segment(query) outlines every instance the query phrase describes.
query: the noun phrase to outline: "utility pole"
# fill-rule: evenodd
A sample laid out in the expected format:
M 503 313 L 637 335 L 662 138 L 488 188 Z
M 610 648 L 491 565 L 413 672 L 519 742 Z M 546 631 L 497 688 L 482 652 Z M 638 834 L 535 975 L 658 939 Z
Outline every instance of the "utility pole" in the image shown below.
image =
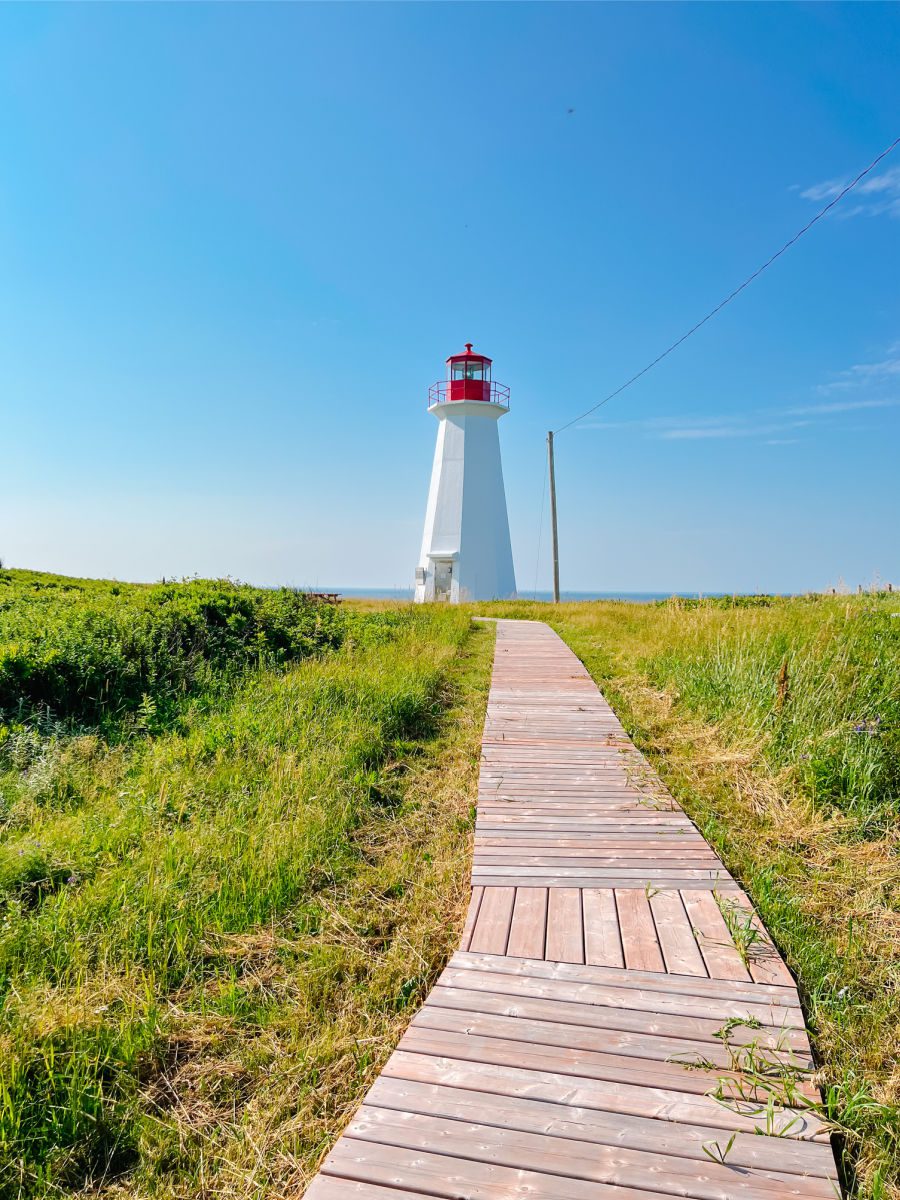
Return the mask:
M 554 602 L 558 603 L 560 599 L 559 578 L 559 568 L 556 495 L 555 480 L 553 431 L 548 431 L 547 437 L 551 527 L 552 539 L 553 574 L 553 594 Z

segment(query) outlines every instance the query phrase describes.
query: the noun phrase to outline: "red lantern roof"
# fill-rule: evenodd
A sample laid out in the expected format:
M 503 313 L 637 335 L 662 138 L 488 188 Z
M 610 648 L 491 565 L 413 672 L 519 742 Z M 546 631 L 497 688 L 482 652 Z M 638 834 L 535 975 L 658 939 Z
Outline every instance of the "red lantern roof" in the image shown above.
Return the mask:
M 448 364 L 459 361 L 475 360 L 481 362 L 491 363 L 493 360 L 486 356 L 474 353 L 472 350 L 472 343 L 466 343 L 464 353 L 449 356 L 446 360 Z

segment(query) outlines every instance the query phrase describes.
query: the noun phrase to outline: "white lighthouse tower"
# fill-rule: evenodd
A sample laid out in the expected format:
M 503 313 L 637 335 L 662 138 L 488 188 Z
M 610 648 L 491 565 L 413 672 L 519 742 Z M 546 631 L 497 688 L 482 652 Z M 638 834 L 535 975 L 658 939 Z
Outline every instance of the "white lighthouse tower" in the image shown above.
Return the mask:
M 509 411 L 509 389 L 491 380 L 492 359 L 472 352 L 472 344 L 467 342 L 465 353 L 450 356 L 447 360 L 447 379 L 429 388 L 429 410 L 439 422 L 420 558 L 416 571 L 415 601 L 461 601 L 513 597 L 516 590 L 498 434 L 498 420 Z

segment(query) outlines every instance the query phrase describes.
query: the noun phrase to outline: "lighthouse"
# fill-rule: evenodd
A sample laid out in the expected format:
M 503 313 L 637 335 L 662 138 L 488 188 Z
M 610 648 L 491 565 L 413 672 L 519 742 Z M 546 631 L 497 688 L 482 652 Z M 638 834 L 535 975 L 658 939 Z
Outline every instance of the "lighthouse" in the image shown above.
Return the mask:
M 447 377 L 429 388 L 428 410 L 439 421 L 421 550 L 415 577 L 415 601 L 457 602 L 513 597 L 516 590 L 498 432 L 498 420 L 509 411 L 509 388 L 491 380 L 492 359 L 474 352 L 469 342 L 464 352 L 447 358 Z

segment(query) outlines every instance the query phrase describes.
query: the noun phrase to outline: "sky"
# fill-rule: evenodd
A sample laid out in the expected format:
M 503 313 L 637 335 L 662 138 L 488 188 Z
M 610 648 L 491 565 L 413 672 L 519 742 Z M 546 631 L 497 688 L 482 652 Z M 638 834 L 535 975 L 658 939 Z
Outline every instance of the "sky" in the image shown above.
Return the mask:
M 511 410 L 499 425 L 519 593 L 550 586 L 544 437 L 628 379 L 732 290 L 900 133 L 900 5 L 280 4 L 239 5 L 0 5 L 0 557 L 6 565 L 141 581 L 198 574 L 321 588 L 409 586 L 418 554 L 437 422 L 426 410 L 427 389 L 466 340 L 494 359 L 494 377 L 511 386 Z M 733 303 L 654 370 L 556 442 L 562 587 L 571 591 L 796 591 L 900 579 L 900 148 Z

